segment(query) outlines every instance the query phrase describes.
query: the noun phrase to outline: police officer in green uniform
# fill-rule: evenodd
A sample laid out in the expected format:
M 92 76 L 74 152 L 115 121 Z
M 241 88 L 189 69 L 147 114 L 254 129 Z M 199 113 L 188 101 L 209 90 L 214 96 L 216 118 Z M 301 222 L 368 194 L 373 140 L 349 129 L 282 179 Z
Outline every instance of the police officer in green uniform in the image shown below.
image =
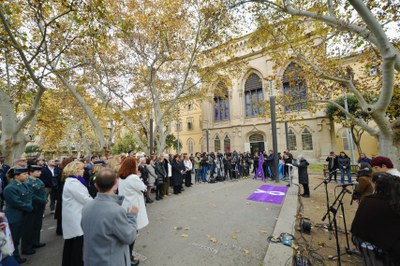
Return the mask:
M 42 180 L 38 179 L 41 175 L 42 166 L 31 165 L 29 168 L 29 177 L 26 183 L 33 193 L 32 198 L 33 212 L 28 214 L 26 218 L 30 221 L 26 224 L 25 233 L 22 238 L 21 249 L 23 255 L 30 255 L 35 253 L 35 248 L 39 248 L 45 246 L 45 243 L 40 243 L 40 233 L 42 226 L 43 216 L 47 199 L 47 195 L 45 190 L 45 186 Z
M 19 243 L 25 232 L 25 225 L 29 223 L 26 218 L 28 214 L 33 211 L 32 200 L 32 193 L 31 189 L 27 186 L 26 181 L 28 178 L 28 168 L 17 166 L 10 169 L 8 172 L 9 177 L 13 179 L 9 185 L 7 185 L 3 192 L 4 198 L 6 202 L 6 206 L 5 213 L 8 219 L 9 224 L 15 249 L 13 255 L 19 264 L 26 262 L 26 258 L 21 258 L 19 252 Z

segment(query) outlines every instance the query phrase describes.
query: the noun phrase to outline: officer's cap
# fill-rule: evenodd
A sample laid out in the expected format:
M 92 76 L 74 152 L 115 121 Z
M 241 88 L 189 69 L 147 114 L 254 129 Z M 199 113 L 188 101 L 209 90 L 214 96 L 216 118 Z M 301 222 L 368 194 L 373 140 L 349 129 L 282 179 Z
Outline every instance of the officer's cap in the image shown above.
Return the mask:
M 24 167 L 16 166 L 18 167 L 14 167 L 10 169 L 9 170 L 7 173 L 12 176 L 18 175 L 23 173 L 28 172 L 28 168 Z
M 42 170 L 42 166 L 35 165 L 31 165 L 29 168 L 30 173 L 31 172 L 39 170 L 40 172 Z

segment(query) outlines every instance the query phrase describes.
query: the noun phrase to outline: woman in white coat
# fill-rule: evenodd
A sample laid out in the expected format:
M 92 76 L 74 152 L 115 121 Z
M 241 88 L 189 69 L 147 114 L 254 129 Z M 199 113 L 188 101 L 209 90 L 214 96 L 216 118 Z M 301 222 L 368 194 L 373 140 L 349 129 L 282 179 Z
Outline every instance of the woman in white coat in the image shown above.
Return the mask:
M 138 206 L 139 210 L 137 218 L 137 230 L 141 229 L 148 225 L 149 221 L 147 215 L 146 207 L 144 200 L 144 194 L 146 191 L 147 187 L 139 177 L 137 174 L 138 172 L 138 167 L 136 158 L 131 157 L 127 157 L 122 163 L 120 168 L 118 172 L 118 176 L 120 179 L 118 185 L 118 194 L 124 196 L 125 198 L 122 205 L 126 210 L 130 206 Z M 139 260 L 135 260 L 132 256 L 132 265 L 139 264 Z M 132 253 L 134 242 L 130 246 L 130 251 L 132 255 Z
M 62 194 L 62 222 L 63 238 L 65 239 L 63 253 L 62 266 L 83 266 L 83 231 L 81 227 L 82 210 L 86 203 L 92 200 L 87 188 L 87 183 L 83 177 L 84 171 L 84 163 L 77 161 L 73 161 L 67 164 L 63 170 L 63 178 L 65 178 L 65 182 Z

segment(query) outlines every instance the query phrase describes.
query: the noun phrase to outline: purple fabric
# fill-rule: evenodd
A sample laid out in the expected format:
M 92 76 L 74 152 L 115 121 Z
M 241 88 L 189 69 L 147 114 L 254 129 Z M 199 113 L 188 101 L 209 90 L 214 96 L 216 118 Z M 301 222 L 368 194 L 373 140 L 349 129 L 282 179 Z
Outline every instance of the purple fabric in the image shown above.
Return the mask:
M 88 187 L 86 180 L 82 177 L 76 176 L 71 176 L 73 175 L 66 177 L 68 178 L 74 178 L 78 180 L 86 187 Z
M 286 186 L 279 186 L 263 185 L 247 198 L 247 200 L 257 201 L 271 203 L 280 205 L 283 201 L 285 197 L 286 193 L 288 189 Z
M 260 174 L 263 182 L 265 178 L 264 174 L 263 167 L 264 158 L 262 152 L 259 156 L 259 165 L 257 170 L 253 179 L 257 179 Z

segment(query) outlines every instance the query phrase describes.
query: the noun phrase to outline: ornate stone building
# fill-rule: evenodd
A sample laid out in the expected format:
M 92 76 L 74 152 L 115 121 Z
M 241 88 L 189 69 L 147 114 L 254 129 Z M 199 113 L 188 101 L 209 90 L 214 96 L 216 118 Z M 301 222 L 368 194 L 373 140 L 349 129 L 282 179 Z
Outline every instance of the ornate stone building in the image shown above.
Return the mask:
M 236 52 L 236 58 L 240 58 L 246 66 L 235 73 L 223 74 L 225 82 L 221 80 L 212 85 L 209 94 L 190 115 L 195 123 L 193 129 L 185 131 L 185 125 L 180 132 L 180 138 L 183 145 L 181 151 L 190 153 L 198 151 L 208 151 L 218 152 L 237 151 L 241 152 L 248 151 L 254 154 L 258 151 L 272 149 L 271 121 L 265 109 L 270 107 L 264 104 L 271 94 L 288 96 L 291 101 L 280 107 L 287 114 L 295 114 L 300 118 L 285 123 L 285 114 L 277 124 L 278 151 L 282 152 L 288 148 L 295 156 L 302 154 L 310 161 L 315 163 L 324 161 L 331 150 L 337 152 L 344 149 L 350 155 L 347 139 L 347 130 L 340 125 L 335 124 L 326 116 L 324 104 L 314 112 L 307 111 L 306 100 L 309 91 L 305 81 L 301 79 L 301 68 L 293 61 L 288 61 L 282 69 L 274 69 L 274 62 L 260 52 L 255 52 L 246 47 L 246 36 L 235 41 L 238 48 L 243 47 Z M 365 136 L 362 142 L 367 143 L 365 152 L 370 156 L 377 153 L 377 143 L 369 136 Z M 268 78 L 277 74 L 277 84 L 273 84 Z M 181 121 L 183 125 L 188 118 L 183 112 Z M 177 132 L 173 130 L 172 133 L 176 136 Z M 197 121 L 202 122 L 197 127 Z

